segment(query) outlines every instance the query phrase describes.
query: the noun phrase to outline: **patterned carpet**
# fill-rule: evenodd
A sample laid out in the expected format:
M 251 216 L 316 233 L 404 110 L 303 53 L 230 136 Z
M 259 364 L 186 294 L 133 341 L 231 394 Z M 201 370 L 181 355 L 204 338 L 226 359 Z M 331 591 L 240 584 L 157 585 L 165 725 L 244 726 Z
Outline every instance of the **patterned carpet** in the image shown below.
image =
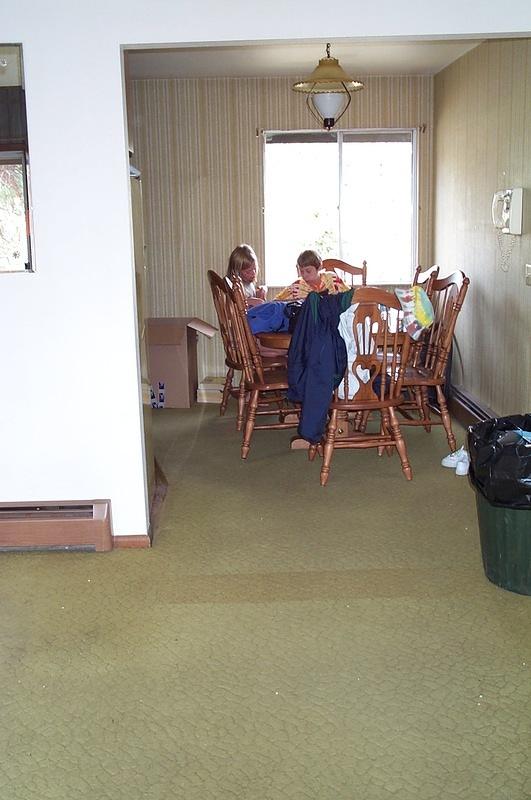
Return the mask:
M 247 464 L 241 462 L 233 415 L 220 419 L 215 406 L 159 411 L 155 416 L 156 452 L 170 485 L 152 550 L 117 550 L 107 554 L 56 553 L 0 555 L 1 655 L 0 800 L 449 800 L 523 800 L 531 797 L 531 599 L 496 588 L 483 575 L 473 491 L 467 480 L 439 466 L 448 446 L 442 431 L 405 430 L 414 477 L 409 484 L 402 475 L 397 456 L 378 458 L 374 451 L 335 453 L 328 487 L 319 487 L 319 462 L 308 463 L 304 451 L 288 451 L 289 431 L 256 432 Z

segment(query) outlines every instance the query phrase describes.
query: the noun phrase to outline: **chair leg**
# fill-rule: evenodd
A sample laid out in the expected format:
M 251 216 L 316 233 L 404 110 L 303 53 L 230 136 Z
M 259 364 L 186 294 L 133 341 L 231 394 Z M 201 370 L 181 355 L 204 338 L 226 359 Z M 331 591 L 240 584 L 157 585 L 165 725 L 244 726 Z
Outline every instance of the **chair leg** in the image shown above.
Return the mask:
M 421 386 L 420 389 L 421 402 L 422 412 L 422 418 L 425 423 L 424 427 L 427 432 L 431 432 L 431 427 L 429 402 L 428 389 L 426 386 Z
M 249 401 L 247 407 L 247 415 L 244 430 L 243 441 L 241 451 L 241 458 L 245 460 L 248 454 L 255 423 L 257 406 L 258 404 L 258 390 L 253 390 L 250 395 Z
M 327 483 L 330 471 L 330 467 L 334 449 L 334 444 L 337 427 L 337 418 L 338 414 L 337 409 L 333 409 L 331 413 L 326 432 L 326 436 L 323 451 L 323 462 L 320 474 L 320 485 L 324 487 Z
M 232 387 L 232 380 L 234 373 L 234 368 L 229 368 L 227 372 L 222 394 L 222 398 L 220 406 L 220 416 L 224 416 L 226 410 Z
M 456 448 L 456 440 L 451 427 L 451 421 L 446 402 L 443 392 L 440 386 L 436 385 L 436 390 L 437 398 L 443 424 L 447 437 L 448 443 L 450 448 L 450 452 L 455 452 Z
M 404 387 L 403 390 L 403 396 L 405 401 L 408 405 L 411 403 L 416 402 L 414 397 L 414 393 L 411 387 Z
M 418 420 L 423 426 L 427 433 L 431 431 L 430 413 L 428 403 L 428 397 L 426 387 L 417 386 L 412 387 L 413 399 L 416 408 L 415 409 L 418 414 Z
M 358 425 L 356 430 L 362 433 L 365 433 L 370 414 L 370 411 L 361 412 L 361 417 Z
M 389 407 L 390 427 L 400 459 L 403 472 L 407 480 L 412 480 L 412 471 L 410 463 L 408 459 L 407 449 L 405 441 L 402 436 L 401 430 L 397 418 L 394 407 Z
M 317 453 L 318 448 L 318 444 L 310 444 L 308 451 L 308 460 L 313 462 Z
M 380 433 L 383 437 L 383 435 L 389 435 L 391 428 L 390 418 L 387 409 L 382 409 L 381 413 L 380 426 Z M 392 456 L 392 447 L 389 445 L 381 445 L 383 446 L 378 446 L 377 451 L 378 455 L 382 456 L 385 450 L 388 456 Z
M 246 393 L 245 388 L 245 381 L 242 373 L 240 381 L 238 399 L 238 407 L 236 423 L 236 427 L 237 431 L 240 431 L 242 427 L 245 408 L 245 397 Z

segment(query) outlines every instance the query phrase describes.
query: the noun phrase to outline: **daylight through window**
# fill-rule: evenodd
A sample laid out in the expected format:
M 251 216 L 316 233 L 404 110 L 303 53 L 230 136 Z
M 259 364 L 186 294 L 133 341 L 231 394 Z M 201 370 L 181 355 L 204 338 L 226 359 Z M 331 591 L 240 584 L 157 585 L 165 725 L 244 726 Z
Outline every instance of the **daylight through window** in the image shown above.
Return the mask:
M 26 173 L 25 157 L 23 153 L 6 153 L 0 152 L 0 271 L 15 271 L 29 269 L 29 234 L 26 210 L 27 206 Z
M 28 272 L 33 270 L 30 228 L 30 210 L 28 186 L 28 139 L 24 82 L 24 76 L 21 44 L 0 44 L 0 274 L 6 272 Z
M 417 260 L 416 139 L 414 130 L 379 130 L 374 131 L 302 132 L 264 133 L 264 208 L 266 281 L 271 286 L 285 285 L 295 279 L 295 264 L 298 253 L 307 248 L 316 249 L 323 258 L 336 257 L 355 265 L 368 261 L 368 280 L 370 284 L 394 284 L 410 282 Z

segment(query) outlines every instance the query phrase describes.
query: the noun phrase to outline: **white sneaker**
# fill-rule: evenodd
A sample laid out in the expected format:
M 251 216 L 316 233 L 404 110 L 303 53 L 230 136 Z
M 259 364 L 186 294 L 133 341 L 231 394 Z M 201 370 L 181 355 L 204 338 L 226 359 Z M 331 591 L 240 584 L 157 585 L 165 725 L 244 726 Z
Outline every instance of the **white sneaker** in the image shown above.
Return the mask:
M 461 476 L 467 475 L 469 470 L 470 461 L 468 453 L 465 450 L 463 454 L 458 462 L 455 469 L 456 475 Z
M 441 461 L 441 466 L 456 469 L 459 462 L 465 455 L 468 460 L 468 455 L 465 450 L 463 445 L 459 450 L 453 452 L 444 457 Z

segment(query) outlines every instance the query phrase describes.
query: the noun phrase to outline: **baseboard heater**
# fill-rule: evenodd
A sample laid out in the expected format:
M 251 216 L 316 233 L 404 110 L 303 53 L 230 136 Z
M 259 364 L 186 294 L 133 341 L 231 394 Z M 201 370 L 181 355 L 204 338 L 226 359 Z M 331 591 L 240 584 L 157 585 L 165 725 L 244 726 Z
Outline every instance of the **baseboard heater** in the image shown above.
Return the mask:
M 56 550 L 73 551 L 94 551 L 99 552 L 111 550 L 113 546 L 112 537 L 110 500 L 87 501 L 4 503 L 0 503 L 0 551 Z
M 478 399 L 472 395 L 460 385 L 452 385 L 448 404 L 450 412 L 464 427 L 499 416 L 496 412 L 484 404 Z

